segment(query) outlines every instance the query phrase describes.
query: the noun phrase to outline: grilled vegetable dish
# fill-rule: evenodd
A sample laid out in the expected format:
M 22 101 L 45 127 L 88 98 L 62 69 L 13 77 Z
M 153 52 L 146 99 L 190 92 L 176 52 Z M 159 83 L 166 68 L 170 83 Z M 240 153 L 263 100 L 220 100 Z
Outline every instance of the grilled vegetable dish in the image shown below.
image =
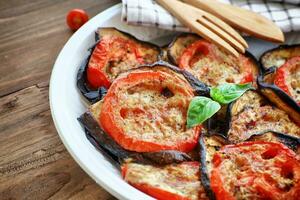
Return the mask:
M 297 199 L 300 195 L 300 126 L 286 107 L 297 110 L 289 101 L 297 102 L 298 96 L 297 77 L 298 59 L 299 48 L 286 54 L 269 54 L 276 57 L 286 55 L 286 60 L 276 73 L 272 86 L 285 93 L 289 100 L 285 98 L 280 99 L 288 106 L 281 106 L 265 92 L 267 66 L 273 65 L 269 59 L 261 59 L 264 68 L 260 69 L 258 62 L 248 53 L 235 58 L 227 54 L 212 44 L 193 34 L 184 34 L 176 37 L 170 45 L 161 48 L 128 35 L 113 28 L 102 28 L 97 31 L 97 43 L 91 50 L 91 54 L 78 72 L 77 86 L 85 98 L 92 103 L 86 112 L 78 118 L 84 129 L 88 140 L 120 170 L 121 177 L 132 186 L 159 200 L 200 200 L 213 199 L 222 200 L 245 199 Z M 255 87 L 257 78 L 259 87 Z

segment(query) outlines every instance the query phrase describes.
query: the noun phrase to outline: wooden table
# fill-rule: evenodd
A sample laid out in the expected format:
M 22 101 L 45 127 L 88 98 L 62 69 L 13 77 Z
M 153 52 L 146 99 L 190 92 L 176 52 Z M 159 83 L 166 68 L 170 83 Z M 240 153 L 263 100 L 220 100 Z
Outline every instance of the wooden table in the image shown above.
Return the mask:
M 56 131 L 51 117 L 48 99 L 49 80 L 52 67 L 59 52 L 72 33 L 65 24 L 65 15 L 71 8 L 81 8 L 86 10 L 91 17 L 120 1 L 113 0 L 1 0 L 0 5 L 0 199 L 35 199 L 39 200 L 48 199 L 98 199 L 105 200 L 114 198 L 92 180 L 73 160 L 61 142 Z

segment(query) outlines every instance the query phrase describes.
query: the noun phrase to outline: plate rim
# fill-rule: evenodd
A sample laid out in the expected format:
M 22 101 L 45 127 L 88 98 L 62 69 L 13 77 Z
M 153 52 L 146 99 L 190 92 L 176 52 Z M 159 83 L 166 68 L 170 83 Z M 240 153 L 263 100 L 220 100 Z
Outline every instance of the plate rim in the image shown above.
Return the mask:
M 138 193 L 131 194 L 129 190 L 128 193 L 120 193 L 117 188 L 113 187 L 108 183 L 102 179 L 98 178 L 90 168 L 86 166 L 86 164 L 82 161 L 81 156 L 77 155 L 76 151 L 75 151 L 67 141 L 67 139 L 64 135 L 62 129 L 55 113 L 54 98 L 53 98 L 55 91 L 54 87 L 54 83 L 60 60 L 62 60 L 63 55 L 66 50 L 75 39 L 80 36 L 85 29 L 89 23 L 95 23 L 96 18 L 99 18 L 103 16 L 110 15 L 112 16 L 118 13 L 122 8 L 122 2 L 112 6 L 106 9 L 89 20 L 89 22 L 84 25 L 70 37 L 63 47 L 60 51 L 56 59 L 52 69 L 49 84 L 49 101 L 52 119 L 55 127 L 60 139 L 71 156 L 80 167 L 82 169 L 99 185 L 112 195 L 120 199 L 132 199 L 133 197 L 136 199 L 154 200 L 153 198 L 142 192 L 132 187 L 133 191 L 138 191 L 139 197 L 134 196 Z

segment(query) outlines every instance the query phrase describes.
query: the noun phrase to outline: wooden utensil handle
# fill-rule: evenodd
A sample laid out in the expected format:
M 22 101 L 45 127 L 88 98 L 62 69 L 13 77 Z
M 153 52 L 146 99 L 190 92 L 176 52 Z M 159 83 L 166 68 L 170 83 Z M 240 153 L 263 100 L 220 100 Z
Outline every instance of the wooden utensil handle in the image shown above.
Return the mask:
M 184 2 L 194 6 L 202 9 L 208 12 L 213 14 L 227 23 L 232 26 L 240 30 L 241 31 L 259 38 L 275 42 L 284 42 L 284 36 L 282 32 L 278 26 L 274 22 L 259 14 L 252 11 L 228 4 L 226 4 L 213 0 L 183 0 Z

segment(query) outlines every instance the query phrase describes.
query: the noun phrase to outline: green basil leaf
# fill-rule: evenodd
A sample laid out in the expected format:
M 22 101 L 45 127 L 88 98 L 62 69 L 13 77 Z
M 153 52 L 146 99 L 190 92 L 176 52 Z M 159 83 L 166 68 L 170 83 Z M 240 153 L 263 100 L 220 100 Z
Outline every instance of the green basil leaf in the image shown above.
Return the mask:
M 200 124 L 206 120 L 214 115 L 221 107 L 219 103 L 214 101 L 211 99 L 206 97 L 198 96 L 192 99 L 189 105 L 187 116 L 187 127 L 190 128 Z
M 225 83 L 227 84 L 223 84 L 216 87 L 211 88 L 210 93 L 210 97 L 211 95 L 212 99 L 222 104 L 227 104 L 237 99 L 244 94 L 247 90 L 252 89 L 253 89 L 252 85 L 250 83 L 246 84 L 239 84 Z

